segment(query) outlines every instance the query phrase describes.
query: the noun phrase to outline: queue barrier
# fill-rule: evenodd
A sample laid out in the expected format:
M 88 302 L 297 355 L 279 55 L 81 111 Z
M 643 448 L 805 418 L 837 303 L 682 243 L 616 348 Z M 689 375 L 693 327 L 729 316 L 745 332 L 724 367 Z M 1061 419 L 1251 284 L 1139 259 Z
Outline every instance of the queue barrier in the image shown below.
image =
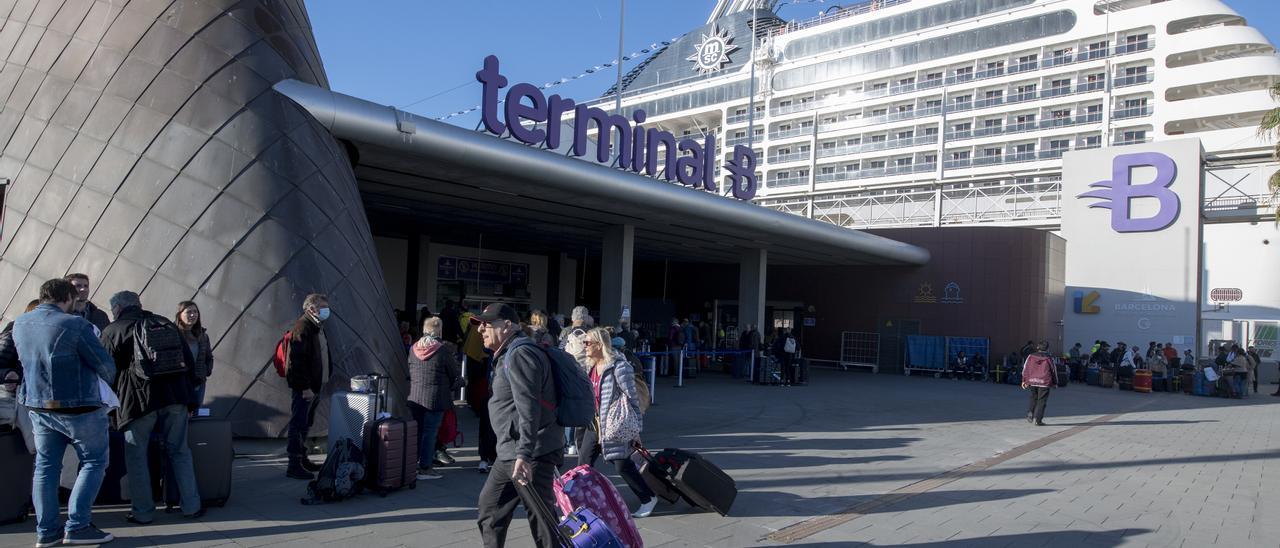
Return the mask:
M 707 358 L 708 363 L 714 360 L 721 360 L 725 357 L 735 357 L 729 364 L 730 369 L 735 365 L 737 356 L 749 356 L 749 369 L 754 372 L 756 357 L 755 353 L 749 350 L 696 350 L 681 349 L 677 350 L 641 352 L 635 354 L 643 360 L 647 358 L 653 365 L 650 373 L 651 385 L 656 376 L 658 369 L 664 372 L 668 371 L 671 365 L 675 365 L 677 381 L 675 387 L 683 387 L 687 370 L 692 372 L 691 378 L 696 378 L 703 358 Z

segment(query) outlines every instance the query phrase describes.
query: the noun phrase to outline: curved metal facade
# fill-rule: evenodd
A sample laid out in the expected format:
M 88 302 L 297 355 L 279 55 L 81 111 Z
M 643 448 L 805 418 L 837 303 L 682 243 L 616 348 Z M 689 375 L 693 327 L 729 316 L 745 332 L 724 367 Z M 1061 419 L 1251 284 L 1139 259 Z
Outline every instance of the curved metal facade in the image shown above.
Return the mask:
M 103 2 L 43 0 L 9 3 L 0 28 L 0 144 L 0 176 L 9 178 L 0 243 L 0 308 L 6 321 L 16 317 L 46 279 L 81 271 L 93 278 L 93 301 L 102 306 L 114 291 L 138 290 L 147 309 L 168 316 L 185 298 L 198 302 L 211 336 L 217 361 L 206 399 L 218 416 L 230 415 L 239 435 L 282 435 L 288 418 L 289 396 L 284 383 L 268 366 L 275 342 L 296 316 L 307 292 L 329 293 L 335 316 L 326 325 L 336 383 L 357 372 L 384 371 L 401 380 L 404 355 L 354 176 L 343 148 L 305 111 L 273 90 L 272 84 L 290 78 L 327 88 L 327 81 L 302 0 L 250 1 Z M 325 430 L 321 410 L 316 431 Z

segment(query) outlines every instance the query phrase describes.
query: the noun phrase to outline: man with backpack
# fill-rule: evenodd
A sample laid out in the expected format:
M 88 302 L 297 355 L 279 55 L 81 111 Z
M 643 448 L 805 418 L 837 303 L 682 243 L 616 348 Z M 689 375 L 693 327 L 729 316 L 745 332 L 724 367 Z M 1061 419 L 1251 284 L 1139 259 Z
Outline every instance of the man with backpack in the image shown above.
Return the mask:
M 291 417 L 288 426 L 287 442 L 288 464 L 285 476 L 295 479 L 309 480 L 314 478 L 313 472 L 319 471 L 320 466 L 310 461 L 306 455 L 305 441 L 313 421 L 326 375 L 330 371 L 329 349 L 323 327 L 330 314 L 329 302 L 324 294 L 310 294 L 304 299 L 302 314 L 296 321 L 289 335 L 285 377 L 292 394 Z
M 493 352 L 494 374 L 491 397 L 488 406 L 493 428 L 497 435 L 497 458 L 478 497 L 478 524 L 485 547 L 502 547 L 517 504 L 524 504 L 535 542 L 542 547 L 558 547 L 557 524 L 538 517 L 538 502 L 527 497 L 539 497 L 546 508 L 555 508 L 553 484 L 563 460 L 564 432 L 557 416 L 557 408 L 563 403 L 558 396 L 554 367 L 548 352 L 562 352 L 557 349 L 543 349 L 532 343 L 522 332 L 516 312 L 505 303 L 493 303 L 471 320 L 481 332 L 485 347 Z
M 181 507 L 185 518 L 194 519 L 204 516 L 187 439 L 188 416 L 196 408 L 194 358 L 179 329 L 169 320 L 143 309 L 138 295 L 131 291 L 121 291 L 112 296 L 109 303 L 114 321 L 103 330 L 101 340 L 116 365 L 115 389 L 120 401 L 115 420 L 116 427 L 124 433 L 126 469 L 128 473 L 132 512 L 125 515 L 128 522 L 140 525 L 150 524 L 154 518 L 155 504 L 151 497 L 135 495 L 152 492 L 148 453 L 153 431 L 158 431 L 181 497 Z
M 1030 403 L 1027 415 L 1027 421 L 1043 427 L 1043 417 L 1051 388 L 1056 384 L 1056 369 L 1052 357 L 1047 352 L 1048 344 L 1045 340 L 1035 345 L 1035 351 L 1027 357 L 1023 365 L 1021 386 L 1025 390 L 1030 389 Z

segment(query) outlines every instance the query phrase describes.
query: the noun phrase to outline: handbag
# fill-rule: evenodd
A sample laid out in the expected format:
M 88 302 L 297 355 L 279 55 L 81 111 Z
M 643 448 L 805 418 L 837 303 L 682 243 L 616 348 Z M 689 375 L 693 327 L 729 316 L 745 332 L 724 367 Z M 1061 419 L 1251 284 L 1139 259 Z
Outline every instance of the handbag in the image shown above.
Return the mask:
M 602 443 L 627 443 L 638 438 L 642 430 L 642 414 L 625 391 L 621 391 L 621 397 L 619 401 L 610 407 L 605 416 L 601 418 L 602 425 L 601 438 Z

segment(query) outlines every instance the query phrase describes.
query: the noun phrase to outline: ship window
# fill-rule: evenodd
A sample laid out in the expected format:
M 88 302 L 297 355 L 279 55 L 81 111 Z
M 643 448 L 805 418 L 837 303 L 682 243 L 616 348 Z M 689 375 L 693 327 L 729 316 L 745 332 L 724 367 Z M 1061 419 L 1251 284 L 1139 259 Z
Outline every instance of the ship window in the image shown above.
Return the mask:
M 1061 10 L 912 43 L 890 47 L 862 54 L 843 57 L 779 72 L 773 79 L 775 89 L 782 90 L 884 70 L 927 62 L 947 57 L 962 55 L 1015 43 L 1030 41 L 1067 32 L 1075 26 L 1076 16 L 1073 11 Z M 824 34 L 799 40 L 788 45 L 788 51 L 806 41 L 828 36 Z M 863 43 L 866 39 L 860 39 L 851 44 Z
M 787 60 L 859 45 L 889 37 L 915 33 L 922 30 L 1030 4 L 1035 0 L 954 0 L 948 2 L 904 13 L 878 20 L 847 27 L 796 40 L 786 46 L 784 53 Z

